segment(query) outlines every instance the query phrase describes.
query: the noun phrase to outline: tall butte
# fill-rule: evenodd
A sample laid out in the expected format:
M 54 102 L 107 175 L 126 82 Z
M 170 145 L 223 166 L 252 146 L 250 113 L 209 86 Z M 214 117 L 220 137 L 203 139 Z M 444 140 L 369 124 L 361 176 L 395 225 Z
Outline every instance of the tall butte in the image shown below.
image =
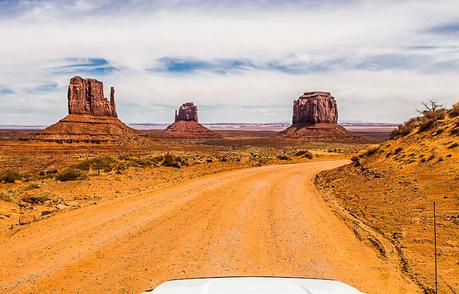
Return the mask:
M 220 138 L 221 136 L 210 130 L 202 125 L 198 121 L 198 113 L 197 106 L 194 105 L 192 101 L 181 105 L 178 110 L 175 111 L 175 122 L 167 127 L 163 132 L 163 136 L 171 138 L 195 139 L 216 138 Z
M 86 79 L 76 76 L 70 79 L 67 98 L 68 100 L 68 115 L 58 122 L 35 134 L 25 140 L 64 143 L 121 143 L 139 141 L 140 137 L 139 132 L 127 126 L 117 118 L 117 114 L 114 95 L 116 91 L 111 86 L 110 95 L 110 100 L 104 97 L 103 87 L 103 83 L 95 79 Z
M 354 135 L 338 124 L 338 111 L 335 99 L 329 92 L 315 91 L 313 92 L 306 92 L 293 102 L 293 114 L 292 125 L 286 129 L 278 133 L 278 135 L 287 138 L 303 139 L 310 141 L 352 141 L 360 138 Z

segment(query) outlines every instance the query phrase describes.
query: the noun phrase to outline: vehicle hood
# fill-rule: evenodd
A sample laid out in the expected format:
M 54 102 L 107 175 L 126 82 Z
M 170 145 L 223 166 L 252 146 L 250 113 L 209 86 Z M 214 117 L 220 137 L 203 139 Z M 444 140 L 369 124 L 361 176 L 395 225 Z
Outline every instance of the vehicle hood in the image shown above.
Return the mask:
M 168 281 L 160 285 L 153 290 L 144 293 L 163 294 L 232 294 L 236 293 L 247 294 L 306 294 L 355 293 L 361 293 L 360 291 L 342 282 L 332 280 L 316 279 L 290 278 L 270 277 L 223 277 L 219 278 L 202 278 L 174 280 Z

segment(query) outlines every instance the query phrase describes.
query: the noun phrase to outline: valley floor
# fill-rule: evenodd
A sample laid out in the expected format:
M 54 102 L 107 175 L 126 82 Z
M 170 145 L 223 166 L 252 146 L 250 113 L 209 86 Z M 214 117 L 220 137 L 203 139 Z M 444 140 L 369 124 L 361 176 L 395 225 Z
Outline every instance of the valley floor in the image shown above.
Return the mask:
M 384 258 L 375 250 L 357 239 L 351 229 L 330 210 L 314 187 L 313 178 L 320 171 L 337 167 L 348 161 L 336 160 L 284 165 L 274 165 L 224 172 L 195 179 L 169 187 L 149 190 L 59 214 L 51 218 L 32 223 L 0 243 L 0 292 L 5 293 L 137 293 L 156 286 L 167 279 L 207 276 L 257 275 L 310 277 L 338 279 L 369 293 L 412 293 L 421 290 L 401 272 L 397 257 L 390 253 Z

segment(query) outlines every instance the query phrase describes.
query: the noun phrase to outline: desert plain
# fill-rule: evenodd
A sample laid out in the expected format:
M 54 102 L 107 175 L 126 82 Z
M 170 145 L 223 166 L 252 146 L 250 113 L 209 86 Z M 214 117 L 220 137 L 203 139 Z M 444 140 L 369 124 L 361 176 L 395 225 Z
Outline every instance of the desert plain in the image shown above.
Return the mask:
M 69 109 L 69 115 L 46 130 L 27 130 L 7 129 L 0 131 L 0 289 L 2 293 L 139 293 L 171 279 L 218 276 L 280 276 L 337 279 L 368 293 L 434 293 L 433 200 L 437 203 L 438 229 L 438 287 L 440 293 L 457 293 L 459 285 L 459 201 L 458 107 L 430 111 L 400 126 L 357 125 L 337 126 L 333 107 L 314 114 L 317 124 L 298 122 L 281 135 L 277 131 L 254 125 L 231 128 L 207 128 L 198 123 L 193 104 L 187 103 L 180 107 L 174 126 L 167 131 L 134 129 L 117 120 L 113 105 L 109 115 L 97 115 Z M 308 92 L 305 99 L 331 99 L 327 92 Z

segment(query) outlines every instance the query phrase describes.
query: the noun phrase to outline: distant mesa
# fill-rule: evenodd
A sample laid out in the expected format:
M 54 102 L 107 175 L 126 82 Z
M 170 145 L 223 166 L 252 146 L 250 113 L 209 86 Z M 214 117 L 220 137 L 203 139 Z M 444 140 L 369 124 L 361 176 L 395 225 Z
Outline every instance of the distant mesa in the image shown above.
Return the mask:
M 198 122 L 198 119 L 197 106 L 194 105 L 193 102 L 190 102 L 182 104 L 179 109 L 175 111 L 175 122 L 180 121 L 191 121 Z
M 115 91 L 111 86 L 110 100 L 104 97 L 103 83 L 97 80 L 89 78 L 85 79 L 78 76 L 71 78 L 68 90 L 68 110 L 69 114 L 58 122 L 39 132 L 22 140 L 31 141 L 38 141 L 64 143 L 121 143 L 138 142 L 143 140 L 139 132 L 127 126 L 117 118 L 117 115 L 114 95 Z
M 278 133 L 278 136 L 289 138 L 302 139 L 310 141 L 349 141 L 359 139 L 359 137 L 354 135 L 338 124 L 338 111 L 335 99 L 329 92 L 317 91 L 312 92 L 306 92 L 296 100 L 294 100 L 293 107 L 293 114 L 292 125 L 285 130 Z
M 175 111 L 175 122 L 167 127 L 162 133 L 163 136 L 167 138 L 199 139 L 214 138 L 221 138 L 221 136 L 205 127 L 198 122 L 198 113 L 197 106 L 194 105 L 192 101 L 181 105 L 178 110 Z

